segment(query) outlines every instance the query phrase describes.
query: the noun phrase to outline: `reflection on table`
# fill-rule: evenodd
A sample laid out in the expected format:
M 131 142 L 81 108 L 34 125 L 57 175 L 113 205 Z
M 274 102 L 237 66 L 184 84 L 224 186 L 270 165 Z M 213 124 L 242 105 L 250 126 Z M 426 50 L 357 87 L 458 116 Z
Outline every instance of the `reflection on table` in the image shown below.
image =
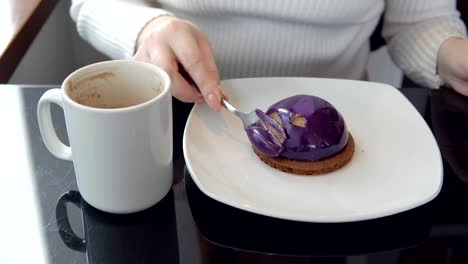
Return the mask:
M 132 214 L 121 215 L 106 213 L 95 209 L 84 200 L 77 191 L 70 191 L 63 194 L 57 203 L 56 214 L 58 229 L 64 244 L 71 249 L 86 252 L 89 263 L 163 263 L 179 263 L 176 219 L 174 204 L 174 195 L 172 191 L 156 205 L 144 211 Z M 81 238 L 75 234 L 70 225 L 67 212 L 67 203 L 72 203 L 81 208 L 83 219 L 85 237 Z

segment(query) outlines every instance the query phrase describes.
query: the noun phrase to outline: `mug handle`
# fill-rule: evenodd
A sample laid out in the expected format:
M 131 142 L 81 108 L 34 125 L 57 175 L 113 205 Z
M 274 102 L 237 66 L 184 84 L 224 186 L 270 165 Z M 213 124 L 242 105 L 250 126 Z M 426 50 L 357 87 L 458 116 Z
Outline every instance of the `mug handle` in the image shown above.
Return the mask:
M 72 160 L 72 151 L 70 147 L 65 145 L 61 141 L 58 137 L 54 129 L 52 119 L 51 117 L 50 104 L 54 103 L 58 105 L 63 109 L 63 97 L 61 89 L 56 88 L 47 91 L 43 94 L 39 101 L 37 111 L 37 115 L 40 132 L 44 142 L 47 148 L 52 154 L 58 158 L 66 160 Z
M 81 209 L 81 196 L 79 192 L 74 190 L 70 190 L 62 195 L 58 201 L 56 207 L 56 220 L 60 236 L 65 245 L 71 249 L 82 252 L 86 252 L 86 243 L 85 239 L 81 238 L 75 234 L 70 225 L 67 210 L 66 203 L 71 202 Z

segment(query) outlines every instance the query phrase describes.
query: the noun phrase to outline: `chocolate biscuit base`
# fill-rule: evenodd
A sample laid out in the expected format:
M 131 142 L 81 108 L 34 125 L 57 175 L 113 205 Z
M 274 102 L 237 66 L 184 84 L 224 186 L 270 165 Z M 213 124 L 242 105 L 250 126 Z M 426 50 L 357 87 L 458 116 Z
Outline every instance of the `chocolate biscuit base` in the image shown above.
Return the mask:
M 259 158 L 264 162 L 270 166 L 285 172 L 303 175 L 315 175 L 328 173 L 336 170 L 342 167 L 348 163 L 351 159 L 354 153 L 355 145 L 353 137 L 349 133 L 348 142 L 344 149 L 340 152 L 328 158 L 322 160 L 316 161 L 304 161 L 292 160 L 284 158 L 278 157 L 271 157 L 265 156 L 260 153 L 253 147 L 254 151 Z

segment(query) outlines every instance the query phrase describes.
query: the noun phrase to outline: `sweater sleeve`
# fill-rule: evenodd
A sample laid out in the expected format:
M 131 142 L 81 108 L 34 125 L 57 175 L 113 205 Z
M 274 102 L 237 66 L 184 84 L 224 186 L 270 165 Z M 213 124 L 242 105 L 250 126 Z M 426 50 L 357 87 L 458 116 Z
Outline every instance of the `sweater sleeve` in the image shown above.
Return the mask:
M 127 59 L 133 56 L 135 49 L 135 44 L 139 33 L 144 26 L 152 19 L 162 15 L 170 15 L 170 13 L 162 9 L 157 8 L 147 3 L 143 0 L 72 0 L 70 15 L 75 22 L 79 35 L 101 52 L 113 59 Z
M 466 37 L 466 30 L 465 26 L 459 17 L 459 13 L 456 9 L 456 0 L 387 0 L 384 18 L 383 35 L 387 42 L 390 55 L 394 61 L 410 79 L 421 85 L 432 88 L 438 88 L 440 84 L 436 70 L 437 60 L 437 54 L 440 46 L 447 38 L 455 36 L 462 37 Z

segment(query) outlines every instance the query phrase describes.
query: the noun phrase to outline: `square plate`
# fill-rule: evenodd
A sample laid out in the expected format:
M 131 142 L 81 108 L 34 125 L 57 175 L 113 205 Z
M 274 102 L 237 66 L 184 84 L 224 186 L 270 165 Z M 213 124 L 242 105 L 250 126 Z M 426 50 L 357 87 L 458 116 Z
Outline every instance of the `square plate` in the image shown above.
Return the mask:
M 333 104 L 343 116 L 348 127 L 354 138 L 356 146 L 353 158 L 346 166 L 332 173 L 314 176 L 303 176 L 286 173 L 270 167 L 261 161 L 253 152 L 240 120 L 224 108 L 219 114 L 209 109 L 207 105 L 197 105 L 193 108 L 186 125 L 183 145 L 186 165 L 198 188 L 210 197 L 228 205 L 254 213 L 290 220 L 310 222 L 345 222 L 371 219 L 391 215 L 417 207 L 434 199 L 441 190 L 443 167 L 439 149 L 432 133 L 427 124 L 410 102 L 394 87 L 384 84 L 360 81 L 314 78 L 253 78 L 228 80 L 222 82 L 230 97 L 230 102 L 241 110 L 247 112 L 257 108 L 264 110 L 277 101 L 293 95 L 307 94 L 321 97 Z

